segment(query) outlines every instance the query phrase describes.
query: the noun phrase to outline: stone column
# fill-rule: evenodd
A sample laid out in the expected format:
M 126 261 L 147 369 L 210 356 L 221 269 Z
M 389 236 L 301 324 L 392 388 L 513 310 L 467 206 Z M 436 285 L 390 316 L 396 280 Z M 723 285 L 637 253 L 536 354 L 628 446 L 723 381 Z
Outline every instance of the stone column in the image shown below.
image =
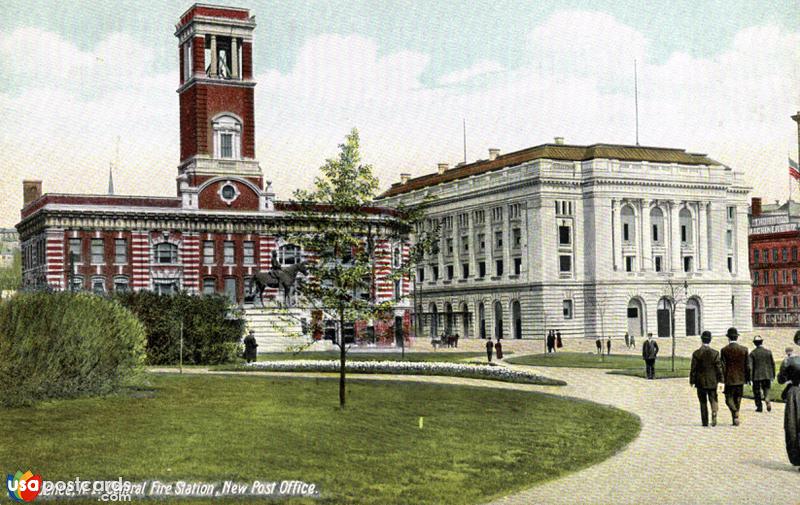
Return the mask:
M 613 266 L 616 271 L 622 270 L 622 257 L 621 224 L 621 218 L 620 214 L 621 208 L 617 199 L 611 199 L 612 219 L 612 225 L 613 231 L 612 235 L 613 251 Z
M 708 266 L 707 251 L 707 237 L 708 233 L 707 228 L 707 219 L 706 202 L 697 202 L 697 226 L 698 230 L 697 249 L 697 264 L 699 270 L 707 270 Z
M 231 75 L 233 79 L 239 79 L 239 69 L 238 46 L 238 42 L 236 38 L 232 36 L 231 41 Z
M 467 213 L 468 223 L 468 231 L 467 231 L 469 246 L 469 250 L 467 256 L 467 260 L 469 264 L 470 274 L 471 279 L 477 278 L 478 273 L 476 256 L 478 247 L 474 219 L 474 211 L 470 211 Z
M 511 242 L 512 235 L 511 230 L 509 205 L 507 205 L 502 208 L 503 214 L 502 224 L 503 228 L 502 232 L 503 236 L 503 241 L 502 256 L 504 268 L 503 271 L 503 278 L 508 278 L 513 273 L 513 265 L 511 265 L 511 249 L 512 245 Z
M 484 260 L 486 264 L 486 273 L 488 278 L 494 277 L 495 269 L 494 261 L 495 257 L 494 250 L 494 241 L 492 221 L 492 207 L 487 207 L 484 211 L 484 229 L 486 247 L 484 256 Z
M 680 201 L 676 200 L 670 200 L 670 227 L 671 231 L 670 236 L 670 268 L 672 272 L 678 272 L 682 270 L 681 259 L 681 243 L 680 230 L 679 213 Z
M 210 48 L 211 56 L 209 73 L 210 77 L 218 77 L 218 66 L 217 51 L 216 36 L 211 34 Z
M 650 199 L 642 199 L 640 204 L 642 220 L 641 249 L 641 254 L 642 258 L 641 263 L 641 269 L 647 271 L 653 270 L 652 261 L 652 235 L 650 215 Z

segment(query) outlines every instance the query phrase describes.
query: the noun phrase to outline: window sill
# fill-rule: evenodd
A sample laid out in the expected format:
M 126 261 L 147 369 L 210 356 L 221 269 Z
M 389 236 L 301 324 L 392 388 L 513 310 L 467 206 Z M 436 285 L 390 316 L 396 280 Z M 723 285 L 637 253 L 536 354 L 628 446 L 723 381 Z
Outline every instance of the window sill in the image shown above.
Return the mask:
M 493 281 L 495 281 L 502 280 L 502 276 L 492 276 L 491 279 Z
M 513 280 L 518 279 L 519 279 L 520 275 L 521 274 L 515 274 L 513 275 L 509 275 L 509 279 Z
M 443 283 L 444 285 L 448 285 L 452 283 L 452 280 L 444 280 Z
M 459 283 L 465 283 L 469 280 L 465 278 L 463 278 L 456 281 Z
M 485 280 L 485 277 L 477 277 L 473 280 L 478 281 L 480 281 L 481 282 Z

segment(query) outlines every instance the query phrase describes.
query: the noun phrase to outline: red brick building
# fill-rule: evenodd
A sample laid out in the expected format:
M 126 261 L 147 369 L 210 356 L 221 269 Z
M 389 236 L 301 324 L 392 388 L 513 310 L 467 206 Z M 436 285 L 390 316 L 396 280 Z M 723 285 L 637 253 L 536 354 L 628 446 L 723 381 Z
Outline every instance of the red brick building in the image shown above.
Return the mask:
M 266 182 L 255 153 L 254 94 L 252 44 L 255 22 L 246 9 L 195 4 L 182 15 L 174 33 L 179 42 L 180 81 L 179 86 L 181 156 L 177 178 L 177 197 L 43 194 L 41 181 L 24 181 L 24 205 L 18 226 L 23 254 L 23 282 L 27 287 L 73 288 L 106 292 L 147 289 L 166 293 L 184 289 L 192 293 L 226 293 L 234 301 L 243 303 L 256 271 L 269 269 L 272 251 L 278 251 L 279 261 L 288 266 L 310 256 L 283 238 L 299 226 L 298 215 L 288 203 L 275 201 L 270 182 Z M 410 289 L 408 278 L 397 282 L 390 280 L 393 258 L 408 256 L 407 244 L 391 242 L 388 231 L 396 223 L 392 209 L 373 207 L 368 215 L 378 233 L 373 294 L 378 301 L 407 299 Z
M 749 239 L 750 266 L 753 284 L 753 326 L 797 326 L 800 322 L 800 285 L 798 279 L 800 268 L 800 204 L 793 201 L 763 205 L 760 198 L 752 198 Z

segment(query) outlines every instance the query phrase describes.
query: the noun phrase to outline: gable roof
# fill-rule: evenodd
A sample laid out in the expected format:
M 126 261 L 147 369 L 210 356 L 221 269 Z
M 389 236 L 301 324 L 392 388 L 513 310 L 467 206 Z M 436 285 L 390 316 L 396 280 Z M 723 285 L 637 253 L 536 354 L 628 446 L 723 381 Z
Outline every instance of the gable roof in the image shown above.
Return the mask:
M 718 165 L 722 164 L 702 154 L 687 152 L 683 149 L 607 144 L 595 144 L 587 146 L 556 144 L 544 144 L 502 155 L 493 160 L 481 160 L 449 169 L 442 174 L 437 173 L 429 174 L 414 178 L 405 183 L 395 183 L 378 198 L 390 197 L 431 186 L 497 170 L 538 159 L 547 159 L 561 161 L 585 161 L 595 159 L 613 159 L 623 161 L 645 161 L 659 163 L 676 163 L 686 165 Z

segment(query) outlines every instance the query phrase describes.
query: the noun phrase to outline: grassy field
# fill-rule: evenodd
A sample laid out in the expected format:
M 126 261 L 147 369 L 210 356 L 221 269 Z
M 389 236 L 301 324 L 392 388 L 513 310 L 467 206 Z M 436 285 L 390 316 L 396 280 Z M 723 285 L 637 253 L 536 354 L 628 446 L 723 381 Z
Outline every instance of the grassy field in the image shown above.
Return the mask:
M 597 368 L 619 370 L 635 370 L 640 369 L 643 373 L 646 365 L 640 356 L 624 355 L 599 356 L 591 353 L 558 352 L 549 354 L 540 354 L 521 356 L 516 358 L 512 357 L 506 361 L 513 364 L 547 367 Z M 671 367 L 671 360 L 669 356 L 660 356 L 656 362 L 656 375 L 663 371 L 668 371 Z M 675 363 L 676 371 L 685 369 L 687 377 L 691 359 L 683 357 L 675 357 Z
M 244 482 L 295 479 L 319 484 L 323 498 L 290 503 L 359 504 L 476 504 L 591 465 L 612 455 L 637 435 L 640 421 L 629 413 L 593 404 L 520 391 L 396 382 L 349 381 L 349 406 L 343 411 L 337 408 L 337 381 L 239 376 L 161 375 L 152 377 L 153 389 L 123 396 L 45 403 L 35 407 L 0 410 L 0 428 L 6 433 L 25 433 L 17 442 L 0 444 L 0 459 L 8 469 L 31 469 L 47 480 L 74 479 L 108 479 L 218 482 L 229 479 Z M 242 500 L 232 499 L 192 500 L 186 503 L 238 503 Z M 424 427 L 420 429 L 419 418 L 424 416 Z
M 348 360 L 357 361 L 384 361 L 449 362 L 458 362 L 482 357 L 485 363 L 487 354 L 479 352 L 406 352 L 404 360 L 400 352 L 350 352 L 346 355 Z M 282 353 L 264 353 L 258 355 L 258 361 L 303 360 L 339 360 L 339 355 L 338 351 L 307 351 L 299 353 L 286 352 Z

